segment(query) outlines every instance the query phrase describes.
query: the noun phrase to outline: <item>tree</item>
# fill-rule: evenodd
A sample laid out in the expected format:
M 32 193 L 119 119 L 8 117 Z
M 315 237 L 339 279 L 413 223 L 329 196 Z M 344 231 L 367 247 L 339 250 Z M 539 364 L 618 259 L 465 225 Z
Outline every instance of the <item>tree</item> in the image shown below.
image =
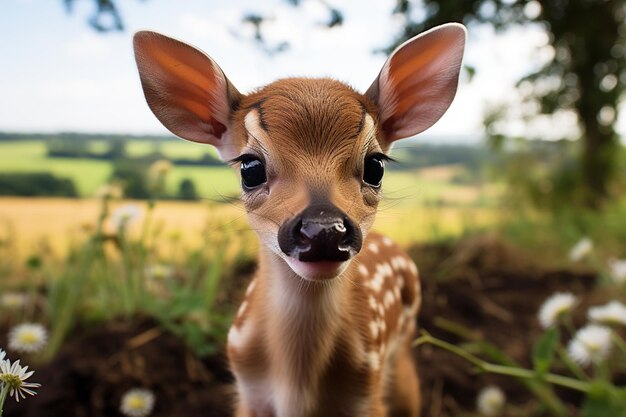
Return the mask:
M 502 32 L 513 25 L 539 24 L 546 29 L 555 52 L 552 59 L 536 72 L 525 77 L 521 82 L 529 82 L 534 87 L 526 98 L 539 104 L 537 114 L 552 114 L 561 109 L 570 109 L 576 114 L 582 135 L 583 146 L 581 156 L 582 176 L 586 192 L 587 205 L 598 207 L 609 195 L 610 182 L 616 172 L 618 139 L 615 129 L 619 101 L 626 87 L 626 62 L 625 58 L 626 40 L 626 0 L 553 0 L 549 1 L 523 0 L 422 0 L 420 7 L 424 7 L 426 12 L 420 20 L 412 20 L 414 3 L 407 0 L 397 0 L 396 12 L 406 16 L 406 26 L 392 47 L 430 27 L 448 21 L 459 21 L 471 26 L 475 24 L 490 24 Z
M 182 200 L 198 200 L 198 195 L 195 186 L 194 182 L 188 178 L 184 178 L 179 184 L 178 192 L 177 197 Z

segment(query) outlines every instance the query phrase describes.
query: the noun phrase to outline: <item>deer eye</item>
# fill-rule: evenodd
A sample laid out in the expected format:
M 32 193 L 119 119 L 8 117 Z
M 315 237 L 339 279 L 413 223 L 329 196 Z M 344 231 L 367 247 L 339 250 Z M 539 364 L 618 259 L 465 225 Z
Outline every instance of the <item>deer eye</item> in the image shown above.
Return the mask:
M 384 156 L 381 154 L 376 154 L 366 157 L 364 164 L 363 179 L 365 183 L 373 187 L 377 188 L 381 186 L 381 182 L 384 174 Z
M 263 184 L 267 181 L 265 169 L 263 162 L 257 157 L 251 155 L 247 155 L 242 159 L 241 166 L 241 172 L 242 184 L 244 189 L 253 189 Z

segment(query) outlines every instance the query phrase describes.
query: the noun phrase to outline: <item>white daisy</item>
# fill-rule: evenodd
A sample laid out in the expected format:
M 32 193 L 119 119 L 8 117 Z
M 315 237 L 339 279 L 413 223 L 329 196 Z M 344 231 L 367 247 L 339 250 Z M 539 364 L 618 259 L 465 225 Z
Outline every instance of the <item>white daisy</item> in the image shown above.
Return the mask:
M 13 396 L 19 403 L 20 397 L 25 399 L 25 394 L 33 395 L 37 394 L 30 388 L 37 388 L 41 386 L 41 384 L 25 382 L 34 372 L 34 371 L 27 372 L 28 366 L 22 367 L 19 360 L 12 364 L 10 360 L 7 359 L 0 362 L 0 382 L 9 388 L 9 396 Z
M 574 262 L 580 261 L 585 257 L 592 251 L 593 247 L 593 242 L 588 238 L 583 238 L 570 250 L 569 255 L 569 259 Z
M 504 407 L 506 398 L 505 395 L 501 389 L 495 386 L 489 386 L 482 389 L 477 396 L 477 409 L 481 414 L 489 417 L 499 415 L 502 411 Z
M 6 352 L 4 350 L 0 349 L 0 362 L 4 361 L 5 355 L 6 357 Z
M 125 227 L 127 225 L 131 223 L 139 218 L 141 214 L 141 209 L 136 205 L 132 204 L 128 204 L 119 207 L 113 212 L 111 216 L 111 220 L 115 228 Z
M 578 331 L 568 345 L 567 351 L 570 357 L 576 362 L 582 365 L 587 365 L 591 363 L 599 363 L 607 357 L 611 349 L 611 330 L 604 326 L 591 324 L 586 326 Z
M 0 306 L 9 310 L 16 310 L 26 305 L 28 297 L 25 293 L 19 292 L 9 291 L 11 292 L 4 292 L 0 297 Z
M 121 401 L 120 410 L 122 413 L 130 417 L 144 417 L 148 415 L 152 412 L 154 406 L 155 398 L 154 394 L 149 390 L 140 388 L 136 388 L 128 391 L 124 394 Z
M 610 274 L 614 282 L 621 284 L 626 282 L 626 259 L 624 260 L 615 259 L 611 259 L 607 262 L 609 268 Z
M 8 345 L 9 349 L 17 351 L 30 353 L 39 351 L 44 347 L 47 342 L 48 337 L 48 333 L 43 325 L 36 323 L 25 323 L 14 326 L 9 332 L 8 337 Z
M 538 316 L 541 326 L 546 329 L 555 326 L 564 315 L 570 312 L 578 300 L 572 293 L 555 293 L 541 305 Z
M 588 312 L 588 318 L 592 321 L 597 323 L 626 325 L 626 306 L 620 302 L 615 300 L 604 305 L 590 308 Z

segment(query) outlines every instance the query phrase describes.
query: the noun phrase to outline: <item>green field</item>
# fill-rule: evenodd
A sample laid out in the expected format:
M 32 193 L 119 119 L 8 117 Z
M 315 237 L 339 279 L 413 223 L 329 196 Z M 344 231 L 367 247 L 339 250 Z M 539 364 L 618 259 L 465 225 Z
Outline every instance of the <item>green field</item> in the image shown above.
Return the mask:
M 101 185 L 107 182 L 112 172 L 112 163 L 104 160 L 65 158 L 48 158 L 46 154 L 46 145 L 43 140 L 0 142 L 0 172 L 49 172 L 62 177 L 68 177 L 74 181 L 81 196 L 93 196 Z M 428 169 L 409 171 L 391 171 L 386 174 L 383 187 L 388 204 L 410 205 L 441 202 L 457 204 L 474 205 L 486 198 L 483 192 L 476 187 L 450 184 L 449 178 L 441 178 L 430 176 Z M 239 187 L 236 175 L 229 167 L 174 166 L 166 179 L 166 191 L 170 194 L 175 194 L 179 184 L 183 179 L 187 178 L 193 181 L 200 197 L 209 200 L 221 200 L 226 196 L 233 196 L 239 194 Z M 183 141 L 165 141 L 153 142 L 136 140 L 128 142 L 127 150 L 129 155 L 137 157 L 158 151 L 172 158 L 197 158 L 207 152 L 215 153 L 211 147 Z M 106 147 L 106 141 L 95 142 L 91 145 L 95 150 Z
M 46 153 L 46 147 L 43 141 L 17 141 L 15 142 L 0 142 L 0 172 L 48 172 L 73 179 L 81 195 L 86 196 L 93 195 L 98 187 L 103 184 L 110 175 L 112 170 L 111 164 L 105 161 L 57 158 L 47 158 Z
M 48 158 L 46 154 L 46 144 L 42 141 L 16 141 L 14 142 L 0 142 L 0 172 L 49 172 L 59 176 L 71 178 L 75 183 L 81 196 L 93 196 L 98 188 L 108 180 L 112 171 L 111 162 L 91 159 L 59 158 Z M 205 167 L 186 166 L 174 168 L 167 178 L 167 192 L 175 193 L 178 185 L 183 178 L 189 178 L 194 182 L 201 197 L 209 199 L 219 199 L 225 195 L 231 195 L 237 192 L 238 188 L 236 177 L 227 167 Z M 182 142 L 162 143 L 160 150 L 170 157 L 196 157 L 206 152 L 209 147 Z M 136 141 L 129 144 L 129 153 L 134 156 L 140 156 L 155 151 L 149 142 Z

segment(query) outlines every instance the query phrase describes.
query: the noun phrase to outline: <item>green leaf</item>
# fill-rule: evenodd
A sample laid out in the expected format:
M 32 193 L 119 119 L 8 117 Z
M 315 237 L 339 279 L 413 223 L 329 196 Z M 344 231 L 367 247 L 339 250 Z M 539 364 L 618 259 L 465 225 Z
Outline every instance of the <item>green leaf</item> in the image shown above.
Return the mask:
M 533 362 L 534 368 L 540 376 L 548 372 L 552 364 L 556 347 L 560 337 L 560 333 L 558 328 L 554 327 L 545 332 L 542 336 L 536 343 L 533 348 Z
M 595 381 L 592 385 L 590 390 L 583 404 L 581 417 L 626 417 L 626 390 L 618 388 L 606 381 Z

